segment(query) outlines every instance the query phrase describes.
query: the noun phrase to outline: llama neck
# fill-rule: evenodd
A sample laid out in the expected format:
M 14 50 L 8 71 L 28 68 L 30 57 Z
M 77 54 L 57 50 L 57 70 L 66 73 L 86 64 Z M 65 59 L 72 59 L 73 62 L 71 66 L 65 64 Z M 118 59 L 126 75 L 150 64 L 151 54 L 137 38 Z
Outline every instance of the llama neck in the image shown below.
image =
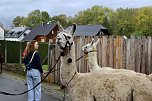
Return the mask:
M 74 42 L 72 46 L 71 45 L 71 50 L 66 52 L 65 56 L 62 56 L 61 59 L 61 64 L 60 68 L 61 68 L 60 72 L 61 82 L 63 85 L 66 85 L 71 79 L 75 73 L 77 73 L 76 65 L 75 60 L 75 47 Z M 72 63 L 68 63 L 67 61 L 70 57 L 72 59 Z
M 95 69 L 100 66 L 98 65 L 97 60 L 97 52 L 90 52 L 92 53 L 88 53 L 88 54 L 89 68 L 91 69 Z

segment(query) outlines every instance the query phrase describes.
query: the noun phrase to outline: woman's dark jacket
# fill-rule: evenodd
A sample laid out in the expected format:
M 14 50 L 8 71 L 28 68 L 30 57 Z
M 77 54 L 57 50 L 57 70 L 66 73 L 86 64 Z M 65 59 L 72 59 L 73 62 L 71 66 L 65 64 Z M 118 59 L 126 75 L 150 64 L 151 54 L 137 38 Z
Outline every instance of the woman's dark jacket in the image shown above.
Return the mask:
M 31 63 L 33 69 L 37 69 L 42 73 L 43 73 L 43 69 L 42 68 L 40 56 L 38 52 L 35 52 L 34 56 Z M 30 52 L 25 58 L 24 60 L 25 66 L 29 63 L 31 59 L 34 52 Z

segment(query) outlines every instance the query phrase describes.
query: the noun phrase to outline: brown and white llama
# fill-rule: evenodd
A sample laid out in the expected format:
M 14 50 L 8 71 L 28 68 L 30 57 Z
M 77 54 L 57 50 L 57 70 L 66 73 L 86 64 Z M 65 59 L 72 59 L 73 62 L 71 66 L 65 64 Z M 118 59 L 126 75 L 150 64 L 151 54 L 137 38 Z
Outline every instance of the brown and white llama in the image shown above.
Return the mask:
M 65 30 L 59 33 L 56 38 L 56 42 L 59 47 L 60 47 L 61 51 L 61 63 L 60 68 L 61 68 L 60 72 L 61 82 L 63 85 L 67 85 L 67 88 L 69 96 L 69 101 L 127 101 L 128 95 L 132 93 L 133 99 L 133 101 L 152 101 L 152 83 L 151 81 L 146 75 L 138 73 L 131 73 L 133 72 L 127 73 L 102 73 L 98 72 L 86 73 L 78 73 L 76 68 L 75 57 L 75 45 L 73 39 L 73 35 L 76 29 L 76 25 L 74 23 L 71 31 L 65 31 Z

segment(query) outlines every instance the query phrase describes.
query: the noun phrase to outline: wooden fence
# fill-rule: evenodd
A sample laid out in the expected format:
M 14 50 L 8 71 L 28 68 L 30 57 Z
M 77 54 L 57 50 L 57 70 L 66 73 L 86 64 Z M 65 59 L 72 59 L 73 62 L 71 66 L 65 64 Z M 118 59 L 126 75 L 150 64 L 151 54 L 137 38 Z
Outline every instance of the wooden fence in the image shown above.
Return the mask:
M 142 73 L 149 74 L 152 72 L 152 38 L 143 36 L 144 37 L 139 37 L 131 36 L 131 38 L 127 39 L 125 39 L 121 36 L 115 36 L 117 37 L 111 36 L 104 36 L 100 38 L 100 41 L 98 45 L 97 46 L 97 54 L 98 62 L 101 67 L 110 67 L 118 69 L 127 69 Z M 82 46 L 91 42 L 91 37 L 75 37 L 76 53 L 76 59 L 82 56 L 83 54 L 82 49 L 81 51 Z M 76 63 L 78 72 L 84 73 L 89 72 L 88 65 L 88 64 L 85 58 L 83 58 Z M 51 59 L 50 59 L 51 65 L 55 64 L 52 62 L 54 61 L 58 58 L 59 54 L 59 50 L 57 46 L 53 46 L 55 47 L 51 49 L 50 54 Z M 57 71 L 53 73 L 52 72 L 53 80 L 56 83 L 60 83 L 60 76 L 59 71 Z M 60 63 L 60 61 L 56 67 L 56 69 L 59 69 Z

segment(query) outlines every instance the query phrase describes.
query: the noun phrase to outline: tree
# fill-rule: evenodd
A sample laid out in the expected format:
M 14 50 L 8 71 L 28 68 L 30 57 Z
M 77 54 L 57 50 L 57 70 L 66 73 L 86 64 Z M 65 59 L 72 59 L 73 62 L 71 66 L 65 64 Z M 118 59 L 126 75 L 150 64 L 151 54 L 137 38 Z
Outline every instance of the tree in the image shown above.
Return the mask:
M 120 8 L 115 11 L 115 12 L 110 15 L 110 26 L 113 32 L 113 34 L 118 35 L 125 35 L 129 36 L 130 35 L 134 32 L 135 28 L 135 23 L 133 17 L 133 16 L 136 12 L 136 11 L 135 9 L 131 9 L 125 8 L 127 9 Z
M 38 24 L 43 23 L 45 23 L 49 21 L 49 15 L 46 11 L 42 11 L 42 12 L 39 10 L 36 10 L 32 11 L 32 12 L 28 14 L 27 18 L 24 20 L 25 25 L 26 25 L 33 28 L 34 27 Z
M 67 27 L 69 22 L 68 18 L 65 14 L 61 14 L 57 16 L 54 16 L 51 18 L 52 22 L 59 22 L 64 28 Z
M 124 8 L 119 8 L 115 10 L 113 10 L 107 7 L 99 6 L 93 6 L 92 8 L 78 12 L 74 17 L 67 17 L 65 14 L 61 14 L 56 16 L 50 17 L 49 14 L 45 11 L 35 10 L 29 13 L 27 17 L 16 16 L 18 17 L 14 18 L 13 23 L 16 26 L 25 25 L 29 27 L 35 27 L 37 24 L 42 23 L 47 23 L 48 21 L 55 22 L 59 22 L 64 28 L 72 24 L 72 23 L 76 23 L 79 25 L 98 24 L 102 25 L 108 29 L 112 34 L 119 35 L 125 35 L 129 36 L 133 34 L 134 35 L 152 35 L 152 29 L 151 31 L 152 25 L 152 15 L 151 17 L 152 11 L 152 7 L 135 8 L 135 9 L 130 8 L 122 9 Z
M 138 33 L 143 33 L 143 35 L 149 36 L 147 35 L 152 35 L 152 29 L 151 31 L 152 25 L 152 15 L 151 17 L 152 11 L 152 7 L 144 7 L 142 8 L 141 8 L 137 10 L 137 14 L 134 16 L 135 20 L 136 24 L 135 22 L 136 27 L 136 31 L 140 32 Z
M 20 26 L 24 24 L 22 23 L 24 19 L 24 17 L 18 16 L 17 17 L 13 19 L 13 24 L 15 27 L 19 27 Z
M 18 17 L 14 18 L 13 23 L 16 27 L 23 25 L 27 26 L 32 28 L 36 26 L 37 24 L 44 23 L 48 22 L 50 17 L 49 18 L 49 14 L 45 11 L 35 10 L 31 12 L 30 12 L 27 17 L 23 17 L 17 16 Z
M 98 6 L 94 6 L 90 9 L 88 9 L 83 11 L 77 12 L 79 13 L 75 15 L 75 22 L 76 22 L 81 25 L 88 24 L 100 24 L 107 23 L 105 19 L 109 18 L 108 17 L 108 15 L 111 11 L 112 13 L 112 10 L 106 7 Z
M 42 10 L 40 17 L 41 15 L 41 17 L 40 21 L 44 23 L 47 23 L 49 21 L 50 17 L 48 13 L 49 12 L 43 11 Z

